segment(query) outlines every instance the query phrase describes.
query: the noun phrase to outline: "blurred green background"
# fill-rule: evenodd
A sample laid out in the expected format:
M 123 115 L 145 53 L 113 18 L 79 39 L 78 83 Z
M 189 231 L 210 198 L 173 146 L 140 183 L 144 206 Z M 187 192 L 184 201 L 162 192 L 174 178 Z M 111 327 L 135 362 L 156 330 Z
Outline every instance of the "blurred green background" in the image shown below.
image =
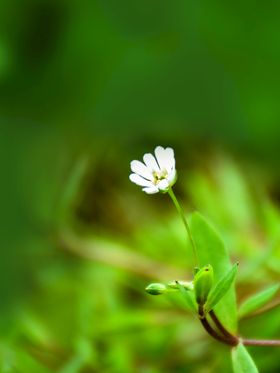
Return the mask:
M 233 259 L 241 262 L 237 287 L 239 300 L 272 282 L 279 281 L 280 266 L 279 231 L 279 137 L 280 133 L 279 76 L 280 50 L 279 2 L 261 3 L 240 0 L 230 3 L 219 1 L 130 1 L 24 0 L 1 0 L 0 7 L 0 94 L 1 209 L 0 312 L 0 350 L 1 372 L 57 372 L 61 373 L 90 372 L 203 372 L 230 371 L 228 349 L 209 339 L 198 323 L 178 302 L 146 295 L 143 290 L 148 283 L 155 280 L 189 279 L 192 263 L 181 224 L 170 202 L 163 195 L 147 196 L 128 181 L 130 160 L 140 158 L 159 144 L 174 147 L 179 175 L 176 190 L 188 212 L 197 209 L 210 218 L 223 236 Z M 279 306 L 269 312 L 241 323 L 241 332 L 251 337 L 280 337 Z M 280 369 L 277 349 L 249 349 L 263 372 L 274 372 Z

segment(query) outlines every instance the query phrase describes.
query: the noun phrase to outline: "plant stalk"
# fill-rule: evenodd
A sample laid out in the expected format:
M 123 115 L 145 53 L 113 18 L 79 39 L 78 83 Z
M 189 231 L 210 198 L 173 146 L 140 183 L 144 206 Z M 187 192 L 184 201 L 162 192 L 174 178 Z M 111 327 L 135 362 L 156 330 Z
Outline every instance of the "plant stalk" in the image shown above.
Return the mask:
M 280 340 L 259 340 L 253 339 L 239 338 L 240 342 L 245 345 L 252 346 L 280 346 Z
M 171 186 L 168 191 L 168 193 L 172 200 L 182 220 L 187 232 L 187 234 L 191 243 L 192 248 L 195 260 L 196 265 L 199 265 L 199 261 L 196 247 L 192 234 L 183 210 L 176 196 L 175 195 L 173 190 Z

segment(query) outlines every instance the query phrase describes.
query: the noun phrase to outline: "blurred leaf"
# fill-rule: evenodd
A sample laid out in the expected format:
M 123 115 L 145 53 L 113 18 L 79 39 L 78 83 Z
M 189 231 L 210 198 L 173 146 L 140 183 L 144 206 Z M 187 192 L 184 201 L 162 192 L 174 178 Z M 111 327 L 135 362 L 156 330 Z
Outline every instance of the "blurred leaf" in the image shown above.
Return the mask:
M 246 300 L 241 304 L 239 308 L 238 313 L 239 318 L 241 318 L 247 315 L 252 313 L 263 306 L 271 300 L 276 294 L 279 289 L 280 285 L 276 284 L 264 290 L 259 293 L 252 296 Z
M 80 356 L 75 356 L 69 360 L 59 371 L 59 373 L 77 373 L 81 371 L 81 370 L 85 364 L 84 359 Z
M 211 311 L 226 294 L 229 290 L 233 284 L 236 276 L 238 265 L 239 264 L 234 264 L 233 266 L 224 277 L 219 280 L 218 282 L 212 289 L 205 305 L 205 311 L 207 312 Z
M 16 372 L 27 373 L 39 373 L 37 372 L 44 373 L 51 373 L 51 371 L 36 360 L 32 356 L 27 353 L 23 351 L 17 351 L 16 358 L 15 366 L 16 368 Z
M 243 344 L 239 344 L 239 345 L 233 348 L 232 351 L 232 359 L 233 369 L 234 373 L 258 373 L 258 370 L 252 358 L 249 354 L 247 350 L 244 346 Z
M 208 223 L 206 219 L 196 212 L 191 215 L 190 224 L 191 230 L 197 248 L 200 266 L 211 264 L 214 270 L 214 278 L 217 282 L 225 276 L 231 268 L 230 259 L 227 251 L 221 239 L 212 226 Z M 222 302 L 219 303 L 216 308 L 216 312 L 218 317 L 221 321 L 230 331 L 235 332 L 237 325 L 236 299 L 235 294 L 235 289 L 231 288 L 224 297 Z
M 60 223 L 65 223 L 65 219 L 67 219 L 70 210 L 72 206 L 73 202 L 77 196 L 79 189 L 81 185 L 81 182 L 85 174 L 85 172 L 88 166 L 88 158 L 84 156 L 79 158 L 74 165 L 71 171 L 65 186 L 58 208 L 58 219 L 60 219 Z

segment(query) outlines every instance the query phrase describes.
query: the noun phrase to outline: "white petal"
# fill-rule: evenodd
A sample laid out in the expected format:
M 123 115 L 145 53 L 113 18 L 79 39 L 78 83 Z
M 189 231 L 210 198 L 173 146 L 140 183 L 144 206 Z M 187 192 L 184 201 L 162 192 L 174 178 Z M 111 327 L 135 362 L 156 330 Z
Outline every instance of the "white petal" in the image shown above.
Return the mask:
M 130 173 L 129 179 L 134 183 L 140 186 L 147 187 L 153 186 L 152 182 L 145 179 L 138 175 L 134 173 L 132 173 L 131 175 Z
M 158 189 L 161 190 L 166 190 L 169 186 L 169 182 L 165 179 L 161 180 L 157 185 Z
M 167 167 L 167 171 L 169 172 L 173 169 L 171 168 L 175 168 L 175 163 L 174 150 L 171 148 L 169 147 L 165 149 L 165 154 Z
M 167 177 L 167 179 L 170 185 L 173 185 L 176 180 L 177 175 L 176 170 L 175 168 L 172 168 Z
M 135 173 L 149 180 L 153 180 L 153 177 L 151 173 L 147 167 L 141 162 L 137 160 L 135 160 L 130 163 L 131 167 L 131 170 Z
M 160 169 L 161 169 L 165 168 L 165 164 L 164 160 L 165 152 L 164 148 L 160 146 L 157 146 L 155 149 L 154 154 L 155 152 L 156 159 L 159 165 Z
M 152 186 L 150 187 L 146 187 L 142 189 L 142 190 L 148 194 L 154 194 L 159 192 L 159 190 L 156 186 Z
M 152 173 L 154 171 L 158 171 L 160 170 L 155 158 L 152 154 L 148 153 L 144 155 L 143 159 L 146 165 Z
M 156 146 L 155 152 L 156 158 L 161 169 L 165 169 L 169 172 L 170 172 L 172 167 L 175 167 L 175 163 L 174 152 L 172 148 L 168 148 L 164 149 L 163 147 L 159 146 L 157 148 Z

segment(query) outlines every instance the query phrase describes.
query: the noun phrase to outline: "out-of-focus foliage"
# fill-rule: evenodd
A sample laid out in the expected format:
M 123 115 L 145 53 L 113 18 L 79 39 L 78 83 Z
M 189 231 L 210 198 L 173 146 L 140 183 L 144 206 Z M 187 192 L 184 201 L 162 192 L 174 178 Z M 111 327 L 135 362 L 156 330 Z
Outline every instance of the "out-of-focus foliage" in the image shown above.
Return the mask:
M 239 310 L 239 318 L 243 318 L 248 315 L 252 314 L 256 311 L 264 306 L 273 299 L 273 298 L 277 293 L 279 289 L 279 284 L 271 286 L 270 287 L 256 294 L 255 294 L 247 299 L 240 305 Z
M 37 372 L 41 371 L 74 372 L 109 371 L 138 372 L 214 371 L 219 370 L 230 371 L 230 350 L 207 337 L 201 326 L 178 297 L 153 297 L 145 294 L 144 289 L 150 281 L 190 280 L 193 265 L 191 249 L 186 242 L 185 231 L 169 199 L 164 195 L 147 196 L 128 180 L 129 156 L 115 145 L 110 145 L 109 150 L 96 145 L 94 154 L 80 152 L 78 156 L 66 154 L 65 162 L 51 164 L 50 170 L 56 174 L 57 185 L 48 185 L 48 179 L 38 173 L 38 194 L 29 199 L 30 222 L 34 221 L 33 234 L 25 239 L 24 263 L 19 266 L 23 272 L 28 272 L 27 282 L 21 283 L 23 297 L 11 291 L 12 303 L 2 321 L 4 327 L 1 348 L 3 371 Z M 242 166 L 225 155 L 208 154 L 208 159 L 201 164 L 196 161 L 184 166 L 188 154 L 177 151 L 179 178 L 176 187 L 187 210 L 192 211 L 194 204 L 213 222 L 223 238 L 233 261 L 240 261 L 237 279 L 238 303 L 259 290 L 279 280 L 279 211 L 266 192 L 266 184 L 257 169 L 247 164 Z M 269 306 L 274 306 L 269 312 L 241 321 L 240 334 L 249 337 L 277 337 L 280 333 L 278 298 Z M 269 372 L 278 369 L 278 350 L 258 347 L 249 349 L 259 368 Z M 241 202 L 234 204 L 228 197 L 225 187 L 230 175 L 236 186 L 231 189 L 231 199 Z M 45 206 L 45 192 L 50 198 Z M 19 260 L 12 252 L 9 257 Z M 203 366 L 207 357 L 207 367 Z
M 0 147 L 1 177 L 0 190 L 1 208 L 0 313 L 0 371 L 29 373 L 48 372 L 68 373 L 83 372 L 205 372 L 230 370 L 230 354 L 227 348 L 212 341 L 178 298 L 150 297 L 143 292 L 150 281 L 188 280 L 192 269 L 191 249 L 186 245 L 185 232 L 170 202 L 163 195 L 147 196 L 128 182 L 129 162 L 159 144 L 174 146 L 179 173 L 176 189 L 188 212 L 197 209 L 215 225 L 231 254 L 232 262 L 240 261 L 237 279 L 238 303 L 279 280 L 280 256 L 279 242 L 280 236 L 278 148 L 279 144 L 279 2 L 263 3 L 236 1 L 232 5 L 219 1 L 130 1 L 24 0 L 2 0 L 0 4 Z M 266 307 L 274 306 L 269 311 L 241 321 L 240 333 L 250 337 L 280 337 L 279 296 Z M 272 372 L 279 370 L 277 350 L 257 347 L 249 349 L 261 371 Z M 223 146 L 231 148 L 229 153 L 219 151 Z M 236 160 L 227 154 L 239 154 Z
M 86 127 L 93 135 L 104 131 L 104 127 L 118 136 L 152 134 L 157 137 L 161 132 L 170 137 L 170 129 L 185 133 L 187 138 L 198 136 L 204 138 L 222 139 L 243 152 L 251 151 L 273 161 L 278 150 L 279 126 L 279 78 L 278 69 L 280 57 L 278 12 L 280 7 L 279 2 L 273 0 L 269 5 L 239 0 L 227 5 L 221 0 L 188 1 L 180 0 L 175 3 L 168 0 L 141 1 L 136 4 L 128 1 L 97 0 L 81 2 L 76 0 L 2 0 L 0 6 L 0 107 L 3 121 L 23 126 L 31 122 L 36 126 Z

